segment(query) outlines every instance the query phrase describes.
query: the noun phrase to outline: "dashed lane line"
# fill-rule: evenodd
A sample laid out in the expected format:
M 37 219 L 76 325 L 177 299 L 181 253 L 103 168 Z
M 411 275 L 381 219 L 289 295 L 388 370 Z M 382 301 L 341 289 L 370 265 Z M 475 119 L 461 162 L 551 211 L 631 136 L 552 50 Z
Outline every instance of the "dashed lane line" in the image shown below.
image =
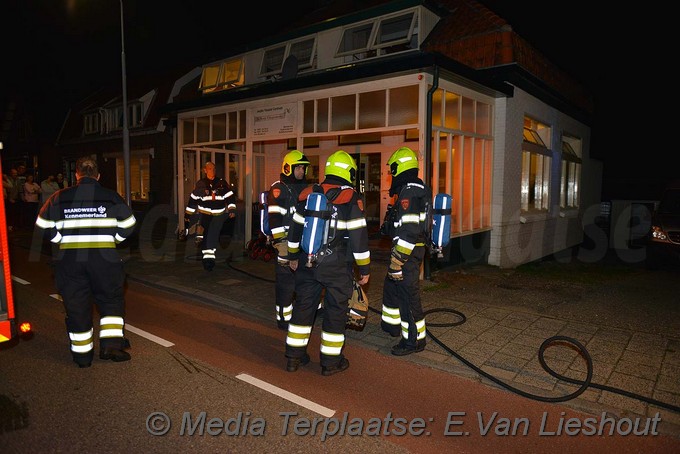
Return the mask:
M 30 282 L 13 275 L 12 274 L 11 279 L 18 283 L 23 284 L 21 285 L 26 285 L 30 284 Z
M 289 401 L 308 409 L 328 418 L 332 417 L 336 411 L 315 403 L 309 400 L 263 381 L 247 374 L 240 374 L 235 377 L 241 380 Z
M 129 331 L 165 347 L 171 347 L 175 345 L 175 344 L 171 342 L 140 329 L 126 323 L 125 326 L 125 330 Z

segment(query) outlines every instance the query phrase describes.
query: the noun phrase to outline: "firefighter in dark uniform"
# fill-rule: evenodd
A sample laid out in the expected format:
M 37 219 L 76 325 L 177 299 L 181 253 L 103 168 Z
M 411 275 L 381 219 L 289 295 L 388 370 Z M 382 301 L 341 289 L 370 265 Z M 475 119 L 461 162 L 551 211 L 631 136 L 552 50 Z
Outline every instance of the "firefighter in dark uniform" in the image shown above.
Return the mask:
M 130 208 L 115 191 L 102 187 L 98 181 L 99 173 L 96 160 L 88 156 L 78 160 L 76 164 L 77 185 L 58 191 L 47 200 L 41 209 L 35 224 L 45 230 L 50 240 L 59 247 L 56 257 L 55 280 L 65 308 L 67 328 L 73 360 L 81 368 L 90 367 L 94 353 L 94 340 L 92 296 L 100 316 L 99 329 L 100 359 L 118 362 L 130 360 L 130 354 L 124 350 L 130 346 L 124 335 L 124 269 L 116 245 L 130 236 L 134 229 L 136 220 Z
M 294 274 L 289 266 L 288 251 L 288 233 L 293 214 L 301 191 L 308 186 L 306 175 L 310 162 L 303 153 L 297 150 L 293 150 L 284 155 L 280 179 L 272 184 L 268 193 L 268 208 L 269 224 L 272 234 L 272 243 L 277 251 L 277 261 L 275 267 L 275 302 L 276 318 L 278 329 L 288 330 L 288 323 L 291 317 L 293 301 L 295 297 L 295 281 Z
M 389 195 L 398 197 L 387 215 L 383 232 L 392 238 L 392 245 L 390 263 L 384 283 L 381 328 L 395 338 L 401 335 L 400 342 L 392 347 L 391 351 L 393 355 L 402 356 L 423 351 L 426 344 L 426 325 L 420 297 L 420 268 L 425 255 L 425 244 L 427 236 L 426 208 L 431 197 L 429 189 L 418 176 L 418 157 L 409 147 L 402 147 L 395 151 L 388 160 L 389 172 L 392 178 Z
M 207 161 L 204 166 L 203 170 L 207 176 L 197 181 L 195 187 L 190 195 L 185 212 L 185 233 L 190 225 L 198 221 L 203 229 L 202 237 L 198 237 L 201 241 L 202 263 L 205 270 L 212 271 L 215 265 L 216 252 L 219 241 L 219 236 L 226 219 L 233 219 L 235 215 L 235 196 L 228 183 L 222 178 L 216 176 L 214 163 Z
M 325 180 L 319 185 L 310 186 L 301 193 L 289 232 L 288 243 L 290 266 L 295 271 L 296 297 L 286 339 L 287 371 L 293 372 L 311 360 L 306 351 L 322 292 L 325 288 L 323 304 L 324 310 L 321 335 L 320 356 L 322 375 L 327 376 L 346 370 L 350 364 L 343 354 L 348 307 L 348 301 L 353 291 L 353 263 L 361 276 L 356 280 L 361 286 L 369 281 L 370 253 L 368 246 L 368 232 L 362 200 L 352 185 L 356 179 L 357 167 L 355 160 L 344 151 L 338 150 L 327 159 L 325 170 Z M 300 243 L 305 222 L 304 212 L 307 195 L 313 190 L 322 190 L 337 209 L 337 217 L 330 221 L 336 232 L 334 238 L 328 245 L 331 253 L 324 255 L 323 259 L 309 266 L 298 266 Z

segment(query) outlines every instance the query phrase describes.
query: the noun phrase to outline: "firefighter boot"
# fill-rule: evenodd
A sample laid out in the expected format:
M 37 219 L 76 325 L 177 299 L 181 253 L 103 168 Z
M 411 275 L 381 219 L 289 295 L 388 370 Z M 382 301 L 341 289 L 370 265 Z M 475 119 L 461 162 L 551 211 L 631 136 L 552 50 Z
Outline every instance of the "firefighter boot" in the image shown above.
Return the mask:
M 331 366 L 322 366 L 322 376 L 329 376 L 341 372 L 345 370 L 349 367 L 349 362 L 346 358 L 342 357 L 338 364 Z
M 303 366 L 309 363 L 310 357 L 306 352 L 303 357 L 299 358 L 288 358 L 286 370 L 289 372 L 296 372 L 301 365 Z
M 425 349 L 426 341 L 425 339 L 420 340 L 416 341 L 416 346 L 409 345 L 403 338 L 399 343 L 392 347 L 391 353 L 396 356 L 404 356 L 413 353 L 421 352 Z
M 126 351 L 114 348 L 103 348 L 100 352 L 99 359 L 106 360 L 111 360 L 114 362 L 122 362 L 127 361 L 131 359 L 131 355 Z
M 122 362 L 131 360 L 131 355 L 124 350 L 130 348 L 130 343 L 129 339 L 123 336 L 124 337 L 119 337 L 105 338 L 101 340 L 99 355 L 99 358 L 103 360 L 110 360 L 114 362 Z
M 88 353 L 83 354 L 77 353 L 72 353 L 73 361 L 77 364 L 79 368 L 86 368 L 90 367 L 92 362 L 93 356 L 93 352 L 91 351 Z
M 383 321 L 381 321 L 380 326 L 381 324 L 381 329 L 392 337 L 399 337 L 401 334 L 401 327 L 398 325 L 391 325 Z
M 212 271 L 215 266 L 215 260 L 210 258 L 208 258 L 202 260 L 203 268 L 207 271 Z
M 280 320 L 277 320 L 277 325 L 278 329 L 286 331 L 288 330 L 288 322 Z

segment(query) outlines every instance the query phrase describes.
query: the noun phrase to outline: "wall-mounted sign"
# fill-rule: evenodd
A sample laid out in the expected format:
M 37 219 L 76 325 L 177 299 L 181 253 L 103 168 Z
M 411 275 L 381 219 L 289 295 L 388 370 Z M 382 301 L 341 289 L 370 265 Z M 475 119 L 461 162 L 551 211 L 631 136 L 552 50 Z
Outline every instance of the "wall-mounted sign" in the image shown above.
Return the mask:
M 253 115 L 253 126 L 252 130 L 254 136 L 262 136 L 284 134 L 294 133 L 296 131 L 295 127 L 297 118 L 297 103 L 291 103 L 279 106 L 265 107 L 254 110 Z

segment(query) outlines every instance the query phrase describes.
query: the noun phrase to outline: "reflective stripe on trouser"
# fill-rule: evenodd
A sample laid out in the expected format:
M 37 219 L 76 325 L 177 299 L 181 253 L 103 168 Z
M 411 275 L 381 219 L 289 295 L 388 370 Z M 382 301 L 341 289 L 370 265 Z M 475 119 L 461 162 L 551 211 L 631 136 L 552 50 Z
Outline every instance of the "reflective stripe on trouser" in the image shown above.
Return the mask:
M 292 303 L 295 296 L 295 276 L 289 266 L 282 266 L 275 262 L 275 298 L 276 320 L 279 321 L 289 322 L 291 317 L 293 307 Z
M 290 356 L 293 357 L 302 357 L 309 341 L 312 329 L 311 325 L 306 326 L 289 323 L 288 328 L 288 333 L 286 339 L 286 351 L 289 347 L 293 349 L 302 349 L 302 354 L 298 356 Z
M 324 311 L 322 326 L 320 354 L 320 362 L 322 367 L 329 367 L 336 366 L 343 357 L 342 352 L 344 344 L 347 315 L 347 304 L 352 292 L 351 262 L 348 266 L 344 251 L 339 250 L 324 258 L 323 262 L 314 267 L 309 268 L 300 266 L 295 272 L 296 298 L 293 304 L 293 310 L 291 320 L 289 324 L 289 336 L 286 343 L 286 356 L 290 358 L 300 358 L 305 354 L 306 346 L 293 346 L 289 341 L 292 328 L 302 326 L 311 328 L 313 326 L 322 292 L 325 287 L 323 307 Z
M 410 345 L 415 346 L 417 340 L 426 339 L 426 328 L 420 294 L 420 268 L 425 252 L 424 246 L 416 246 L 412 252 L 410 257 L 402 267 L 403 281 L 394 281 L 386 277 L 383 289 L 383 314 L 386 308 L 398 307 L 400 320 L 402 338 Z
M 292 314 L 292 309 L 293 307 L 291 303 L 289 306 L 283 307 L 277 305 L 276 308 L 276 319 L 277 323 L 278 321 L 289 322 L 291 318 Z
M 426 335 L 426 328 L 425 321 L 426 320 L 423 319 L 415 321 L 416 332 L 417 331 L 416 339 L 419 340 L 425 339 Z M 403 339 L 408 340 L 409 338 L 409 332 L 410 334 L 409 327 L 410 327 L 409 323 L 404 321 L 401 325 L 402 325 L 402 329 L 401 334 Z
M 396 332 L 400 329 L 401 321 L 399 310 L 398 306 L 393 307 L 387 306 L 384 302 L 382 306 L 382 311 L 381 322 L 385 323 L 390 331 L 394 330 L 396 336 Z
M 320 350 L 321 354 L 331 356 L 338 356 L 341 354 L 345 339 L 345 334 L 340 334 L 328 333 L 322 330 L 321 339 Z
M 94 347 L 93 328 L 85 332 L 69 332 L 70 346 L 71 351 L 76 354 L 85 354 L 90 353 Z
M 100 339 L 107 338 L 121 338 L 124 336 L 123 331 L 124 325 L 124 321 L 123 317 L 117 316 L 105 316 L 100 319 L 100 331 L 99 333 Z

